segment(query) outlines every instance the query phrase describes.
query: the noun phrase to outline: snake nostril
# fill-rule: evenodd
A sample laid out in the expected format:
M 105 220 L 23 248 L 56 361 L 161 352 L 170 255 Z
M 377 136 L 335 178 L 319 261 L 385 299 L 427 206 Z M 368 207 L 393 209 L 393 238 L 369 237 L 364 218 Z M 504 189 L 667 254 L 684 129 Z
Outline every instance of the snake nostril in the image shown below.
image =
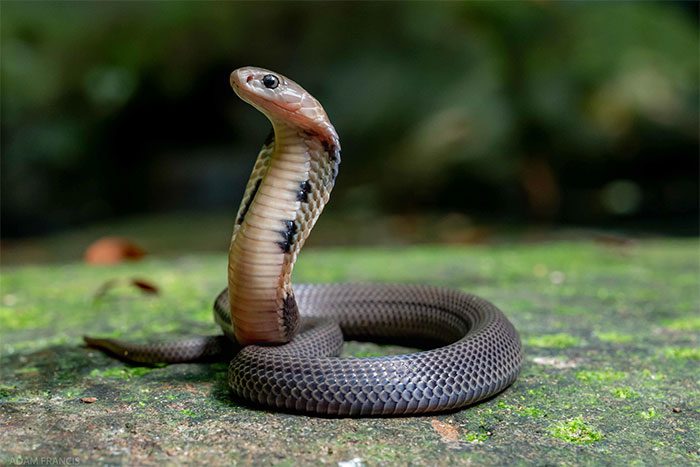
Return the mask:
M 254 76 L 252 75 L 248 75 L 246 79 L 246 83 L 248 83 L 254 79 Z

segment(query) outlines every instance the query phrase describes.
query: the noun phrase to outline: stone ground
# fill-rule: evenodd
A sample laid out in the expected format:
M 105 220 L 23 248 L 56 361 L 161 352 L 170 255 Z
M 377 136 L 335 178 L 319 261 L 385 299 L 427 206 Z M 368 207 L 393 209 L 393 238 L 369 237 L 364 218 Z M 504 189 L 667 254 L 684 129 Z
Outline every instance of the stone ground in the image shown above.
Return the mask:
M 303 416 L 244 406 L 232 400 L 226 387 L 226 364 L 184 364 L 149 368 L 126 365 L 81 345 L 82 334 L 126 336 L 136 339 L 216 332 L 210 316 L 211 300 L 223 285 L 227 263 L 220 254 L 149 260 L 111 267 L 95 267 L 79 264 L 3 268 L 0 301 L 0 462 L 6 464 L 158 464 L 162 463 L 267 464 L 334 464 L 351 461 L 356 465 L 553 464 L 700 465 L 700 337 L 699 252 L 697 240 L 593 241 L 580 241 L 471 247 L 422 247 L 387 249 L 311 249 L 304 252 L 295 272 L 296 282 L 376 281 L 425 283 L 455 287 L 479 294 L 500 306 L 517 326 L 525 345 L 526 361 L 520 377 L 512 387 L 491 400 L 454 413 L 400 418 L 334 419 Z M 400 348 L 349 342 L 346 355 L 377 355 L 407 351 Z M 156 285 L 159 294 L 147 294 L 127 283 L 135 277 Z M 113 279 L 121 279 L 105 289 L 104 284 Z

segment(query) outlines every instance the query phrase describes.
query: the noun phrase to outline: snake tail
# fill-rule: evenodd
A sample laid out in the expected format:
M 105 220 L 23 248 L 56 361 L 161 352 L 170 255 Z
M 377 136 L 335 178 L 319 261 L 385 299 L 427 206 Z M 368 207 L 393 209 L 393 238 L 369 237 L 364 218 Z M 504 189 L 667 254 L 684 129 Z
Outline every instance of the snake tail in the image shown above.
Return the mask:
M 216 361 L 222 361 L 231 358 L 237 346 L 225 336 L 221 335 L 214 336 L 197 336 L 170 342 L 161 342 L 137 343 L 115 339 L 103 338 L 83 337 L 85 344 L 89 347 L 99 349 L 126 362 L 147 364 L 166 363 L 182 363 Z

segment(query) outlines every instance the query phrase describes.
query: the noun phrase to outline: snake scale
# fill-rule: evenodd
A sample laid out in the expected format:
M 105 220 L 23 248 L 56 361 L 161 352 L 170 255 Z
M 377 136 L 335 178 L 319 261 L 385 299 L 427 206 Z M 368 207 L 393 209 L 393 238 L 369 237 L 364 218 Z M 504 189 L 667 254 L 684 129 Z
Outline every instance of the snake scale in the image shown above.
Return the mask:
M 244 66 L 231 73 L 230 82 L 237 95 L 263 113 L 272 123 L 273 131 L 260 151 L 236 217 L 229 253 L 228 286 L 214 301 L 214 318 L 223 331 L 223 336 L 204 336 L 170 342 L 136 343 L 85 336 L 87 344 L 134 363 L 187 362 L 228 358 L 230 362 L 228 382 L 234 394 L 246 400 L 281 409 L 337 416 L 394 415 L 426 413 L 460 408 L 497 394 L 516 380 L 522 363 L 522 346 L 516 330 L 500 310 L 484 299 L 456 290 L 422 285 L 348 284 L 292 285 L 291 274 L 298 254 L 330 196 L 340 164 L 340 141 L 321 104 L 299 85 L 284 76 L 265 69 Z M 360 358 L 338 358 L 344 339 L 421 344 L 428 349 L 411 354 Z

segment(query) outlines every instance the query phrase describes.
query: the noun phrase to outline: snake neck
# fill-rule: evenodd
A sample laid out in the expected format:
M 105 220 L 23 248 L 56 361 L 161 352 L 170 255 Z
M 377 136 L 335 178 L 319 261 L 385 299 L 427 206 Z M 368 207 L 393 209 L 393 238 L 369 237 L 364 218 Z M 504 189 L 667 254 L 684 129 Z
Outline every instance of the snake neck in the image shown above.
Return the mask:
M 229 253 L 228 283 L 232 321 L 236 340 L 243 345 L 258 343 L 287 343 L 296 333 L 299 322 L 299 314 L 291 283 L 291 274 L 299 252 L 327 201 L 333 185 L 339 161 L 339 150 L 337 141 L 326 142 L 306 130 L 281 123 L 273 123 L 274 139 L 262 148 L 237 218 Z

